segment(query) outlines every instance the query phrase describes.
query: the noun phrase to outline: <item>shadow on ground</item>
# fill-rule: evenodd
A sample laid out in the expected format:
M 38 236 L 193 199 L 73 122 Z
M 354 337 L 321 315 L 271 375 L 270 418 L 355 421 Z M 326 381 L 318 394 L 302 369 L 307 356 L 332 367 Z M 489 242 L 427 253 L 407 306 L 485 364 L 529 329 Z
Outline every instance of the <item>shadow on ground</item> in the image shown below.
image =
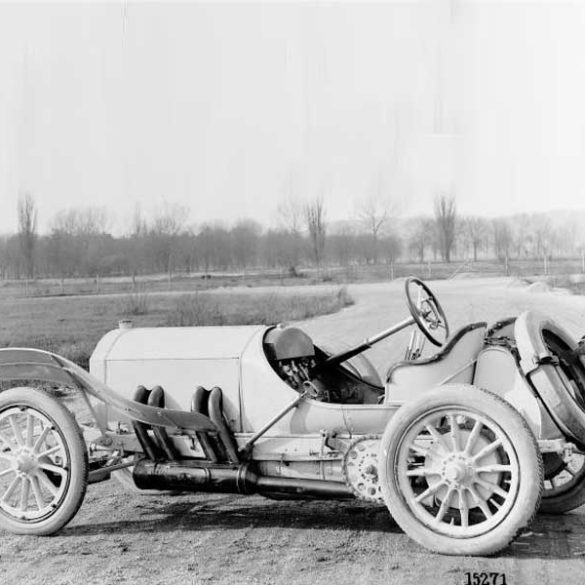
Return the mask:
M 352 501 L 274 501 L 257 496 L 249 497 L 234 495 L 217 496 L 177 495 L 144 497 L 130 496 L 136 499 L 131 508 L 126 508 L 133 518 L 128 520 L 118 517 L 113 521 L 82 523 L 71 525 L 60 532 L 59 536 L 72 537 L 117 534 L 136 534 L 152 531 L 161 533 L 178 531 L 199 533 L 209 531 L 234 531 L 251 528 L 366 532 L 386 534 L 390 537 L 404 534 L 390 516 L 385 507 Z M 585 559 L 585 514 L 578 511 L 563 516 L 539 515 L 530 527 L 522 533 L 513 544 L 496 556 L 504 558 L 529 559 Z M 412 550 L 424 550 L 412 542 Z
M 249 498 L 237 495 L 211 498 L 207 499 L 195 496 L 178 495 L 161 497 L 143 498 L 132 507 L 135 513 L 132 520 L 119 519 L 114 522 L 106 522 L 72 525 L 61 531 L 58 536 L 73 536 L 106 534 L 114 531 L 118 533 L 141 533 L 146 530 L 175 531 L 236 530 L 249 527 L 342 530 L 400 533 L 400 529 L 393 520 L 384 506 L 362 504 L 357 502 L 292 500 L 288 501 L 277 501 L 257 497 Z

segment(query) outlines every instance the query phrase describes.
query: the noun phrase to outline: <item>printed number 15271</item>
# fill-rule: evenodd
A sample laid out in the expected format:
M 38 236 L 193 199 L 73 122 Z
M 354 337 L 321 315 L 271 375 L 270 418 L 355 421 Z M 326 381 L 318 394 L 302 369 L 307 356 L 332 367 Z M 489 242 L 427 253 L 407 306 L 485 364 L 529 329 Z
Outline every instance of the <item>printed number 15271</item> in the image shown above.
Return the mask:
M 506 577 L 505 573 L 491 572 L 465 572 L 465 580 L 463 585 L 507 585 Z

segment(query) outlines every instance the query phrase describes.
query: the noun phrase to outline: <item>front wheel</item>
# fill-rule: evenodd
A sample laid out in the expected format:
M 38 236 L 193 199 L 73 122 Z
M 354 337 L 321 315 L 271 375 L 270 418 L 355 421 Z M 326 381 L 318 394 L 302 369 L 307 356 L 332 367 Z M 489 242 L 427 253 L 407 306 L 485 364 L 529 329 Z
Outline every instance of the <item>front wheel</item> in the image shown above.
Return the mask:
M 521 415 L 507 403 L 495 395 L 475 387 L 466 385 L 446 385 L 426 393 L 418 400 L 402 407 L 390 421 L 381 440 L 380 453 L 380 482 L 385 502 L 396 522 L 410 537 L 430 550 L 448 555 L 488 555 L 505 548 L 532 519 L 539 505 L 543 486 L 542 459 L 534 437 Z
M 73 415 L 56 400 L 42 391 L 32 388 L 14 388 L 0 393 L 0 524 L 13 533 L 35 535 L 49 535 L 58 531 L 72 519 L 81 505 L 86 491 L 88 475 L 88 464 L 87 451 L 81 433 Z

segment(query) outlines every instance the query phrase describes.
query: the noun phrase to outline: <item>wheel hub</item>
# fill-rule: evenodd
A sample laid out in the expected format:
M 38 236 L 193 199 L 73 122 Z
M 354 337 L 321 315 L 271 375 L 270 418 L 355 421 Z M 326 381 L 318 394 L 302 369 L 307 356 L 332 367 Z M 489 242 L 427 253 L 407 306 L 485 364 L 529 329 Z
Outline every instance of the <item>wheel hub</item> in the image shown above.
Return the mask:
M 436 470 L 436 475 L 429 476 L 427 480 L 429 487 L 437 486 L 434 496 L 430 496 L 427 503 L 431 504 L 433 498 L 439 503 L 445 500 L 453 489 L 460 494 L 459 499 L 453 498 L 453 505 L 459 505 L 454 502 L 465 501 L 468 506 L 475 506 L 475 499 L 472 492 L 484 499 L 489 499 L 493 491 L 477 483 L 479 478 L 477 467 L 472 455 L 466 454 L 464 450 L 446 450 L 444 446 L 437 442 L 433 442 L 425 459 L 425 468 Z M 499 473 L 482 473 L 481 479 L 497 484 L 499 480 Z M 493 453 L 482 459 L 481 465 L 498 464 L 497 456 Z M 476 452 L 487 446 L 490 442 L 480 435 L 476 440 Z M 471 432 L 467 429 L 460 429 L 461 444 L 465 445 Z M 440 487 L 436 484 L 442 484 Z
M 19 476 L 23 477 L 31 474 L 38 469 L 38 458 L 30 449 L 19 449 L 15 455 L 13 462 L 13 467 Z
M 472 479 L 475 475 L 474 467 L 471 461 L 466 457 L 461 454 L 453 454 L 443 460 L 441 472 L 441 477 L 448 483 L 454 487 L 463 487 L 468 484 L 470 479 Z

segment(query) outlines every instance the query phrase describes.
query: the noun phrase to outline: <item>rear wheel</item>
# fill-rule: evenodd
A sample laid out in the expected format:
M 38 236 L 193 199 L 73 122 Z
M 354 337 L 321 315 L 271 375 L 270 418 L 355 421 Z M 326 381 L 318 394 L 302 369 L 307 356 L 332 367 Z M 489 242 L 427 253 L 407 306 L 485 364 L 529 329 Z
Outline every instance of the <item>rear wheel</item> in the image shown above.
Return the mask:
M 42 391 L 31 388 L 16 388 L 0 393 L 0 524 L 12 532 L 20 534 L 49 535 L 59 530 L 71 520 L 81 506 L 87 486 L 88 472 L 87 450 L 78 426 L 72 414 L 56 400 Z
M 542 460 L 534 437 L 521 415 L 507 403 L 495 395 L 472 386 L 460 385 L 447 385 L 426 393 L 421 399 L 402 407 L 390 421 L 381 441 L 380 481 L 384 500 L 392 516 L 409 536 L 427 548 L 443 554 L 462 555 L 484 555 L 494 553 L 507 546 L 532 519 L 539 505 L 543 483 Z
M 569 457 L 565 458 L 555 453 L 545 453 L 543 457 L 544 465 L 544 490 L 540 508 L 540 512 L 551 514 L 562 514 L 575 509 L 585 504 L 585 454 L 579 453 L 574 453 Z

